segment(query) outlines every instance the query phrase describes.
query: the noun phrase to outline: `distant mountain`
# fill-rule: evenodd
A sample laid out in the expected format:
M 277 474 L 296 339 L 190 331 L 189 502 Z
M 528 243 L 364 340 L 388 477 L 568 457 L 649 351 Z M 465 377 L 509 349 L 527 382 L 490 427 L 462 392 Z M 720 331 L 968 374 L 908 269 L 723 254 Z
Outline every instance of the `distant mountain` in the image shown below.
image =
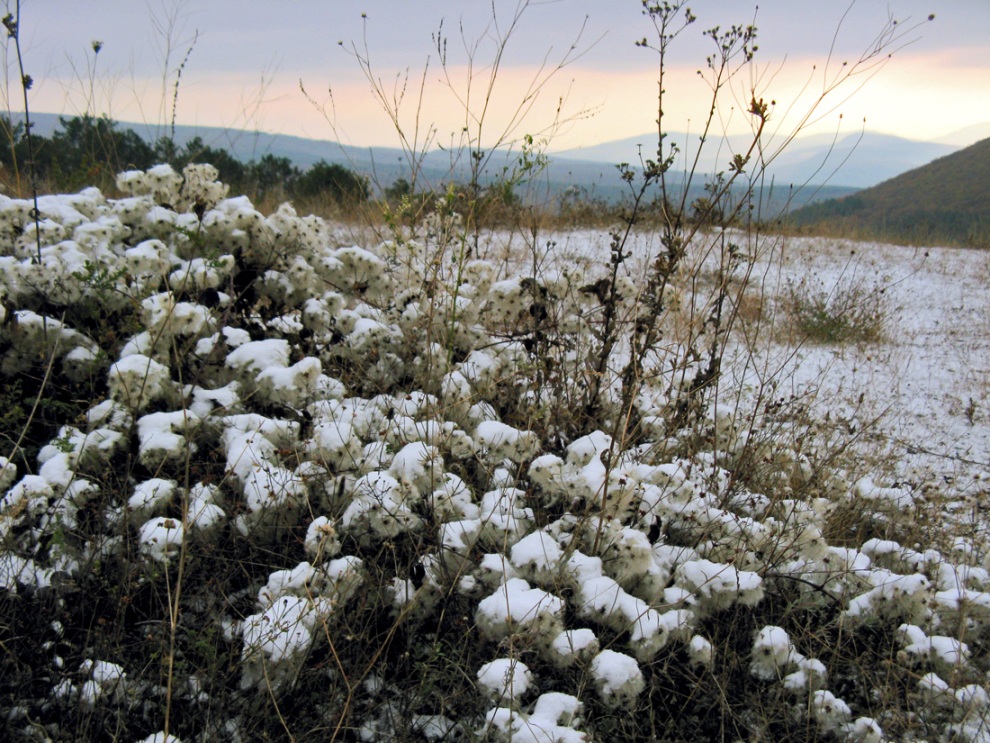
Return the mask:
M 828 183 L 863 188 L 875 185 L 902 173 L 958 150 L 957 146 L 911 140 L 884 134 L 865 133 L 846 136 L 834 142 L 805 146 L 799 138 L 771 164 L 770 173 L 778 182 L 799 183 Z
M 936 142 L 964 147 L 990 137 L 990 121 L 972 125 L 955 131 L 936 140 Z
M 921 142 L 883 134 L 866 133 L 848 135 L 838 138 L 828 135 L 813 135 L 794 139 L 768 167 L 767 174 L 779 185 L 827 184 L 855 188 L 868 187 L 957 150 L 961 145 L 944 142 Z M 587 147 L 556 152 L 554 156 L 593 161 L 638 163 L 641 156 L 656 158 L 656 134 L 645 134 Z M 725 172 L 734 154 L 747 152 L 752 138 L 745 135 L 735 135 L 719 140 L 708 140 L 697 167 L 701 173 Z M 698 136 L 672 132 L 664 143 L 675 143 L 681 152 L 674 170 L 693 160 L 700 142 Z M 774 152 L 774 141 L 765 142 L 765 153 Z M 963 140 L 966 135 L 964 130 L 950 136 Z
M 340 164 L 369 177 L 375 187 L 385 188 L 400 178 L 409 179 L 411 170 L 408 158 L 402 149 L 385 147 L 355 147 L 328 140 L 319 140 L 287 135 L 216 127 L 176 125 L 174 133 L 176 144 L 182 146 L 195 137 L 200 137 L 205 145 L 225 150 L 242 162 L 257 160 L 268 154 L 287 158 L 296 166 L 304 171 L 320 160 Z M 550 169 L 554 193 L 569 187 L 576 187 L 592 197 L 612 201 L 620 199 L 625 189 L 612 167 L 603 164 L 554 159 Z M 419 173 L 421 188 L 436 188 L 452 180 L 465 180 L 468 176 L 467 158 L 456 159 L 452 153 L 442 150 L 433 150 L 424 155 Z M 117 121 L 118 129 L 131 129 L 151 143 L 171 129 L 129 122 Z M 51 136 L 59 127 L 59 115 L 45 113 L 33 113 L 34 131 L 46 137 Z M 499 171 L 509 163 L 506 156 L 493 161 L 493 169 Z M 14 122 L 22 119 L 22 114 L 13 114 Z
M 830 233 L 926 245 L 948 243 L 979 247 L 990 247 L 990 138 L 874 186 L 841 199 L 822 201 L 793 212 L 789 217 L 797 227 L 824 228 Z
M 317 140 L 287 135 L 216 127 L 176 125 L 174 133 L 176 144 L 182 146 L 195 137 L 201 138 L 206 146 L 226 150 L 243 162 L 259 159 L 268 154 L 288 159 L 304 171 L 320 160 L 340 164 L 369 177 L 376 188 L 387 187 L 400 178 L 410 179 L 410 166 L 406 155 L 400 148 L 347 146 L 331 140 Z M 624 161 L 634 164 L 639 162 L 635 138 L 573 151 L 574 156 L 558 153 L 550 155 L 547 168 L 538 187 L 542 193 L 555 195 L 569 190 L 579 197 L 613 203 L 629 196 L 629 186 L 619 178 L 615 164 Z M 761 200 L 761 213 L 774 215 L 825 198 L 833 198 L 853 192 L 854 188 L 832 186 L 792 189 L 789 183 L 782 180 L 764 190 Z M 419 173 L 421 188 L 436 188 L 451 181 L 465 181 L 469 176 L 467 158 L 445 150 L 435 149 L 423 155 Z M 518 153 L 506 152 L 493 157 L 482 179 L 496 178 L 507 168 L 512 168 Z M 32 116 L 35 132 L 47 137 L 59 128 L 59 115 L 35 112 Z M 131 129 L 151 143 L 170 129 L 129 122 L 117 122 L 118 129 Z M 695 180 L 689 195 L 689 201 L 704 195 L 703 180 Z M 680 174 L 674 171 L 668 183 L 675 190 L 681 187 Z M 720 158 L 728 161 L 728 151 L 724 150 Z M 14 121 L 19 120 L 20 114 L 13 114 Z

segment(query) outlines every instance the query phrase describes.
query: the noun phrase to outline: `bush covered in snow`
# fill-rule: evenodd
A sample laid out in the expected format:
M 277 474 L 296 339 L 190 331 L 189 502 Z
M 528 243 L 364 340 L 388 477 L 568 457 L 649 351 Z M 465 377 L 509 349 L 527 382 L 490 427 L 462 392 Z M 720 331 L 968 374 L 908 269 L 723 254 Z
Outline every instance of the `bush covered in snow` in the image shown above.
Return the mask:
M 191 166 L 182 175 L 160 168 L 120 176 L 126 198 L 110 199 L 94 189 L 41 199 L 42 260 L 27 247 L 30 204 L 0 195 L 2 383 L 59 402 L 30 425 L 47 425 L 47 444 L 0 459 L 0 591 L 5 739 L 97 739 L 106 729 L 127 740 L 161 740 L 167 698 L 170 740 L 329 739 L 483 739 L 516 741 L 690 739 L 990 740 L 990 558 L 984 542 L 961 539 L 928 549 L 912 542 L 915 493 L 843 471 L 805 428 L 801 439 L 760 387 L 739 386 L 729 402 L 699 385 L 698 336 L 681 344 L 674 310 L 661 316 L 670 339 L 643 349 L 641 320 L 658 302 L 649 270 L 614 273 L 617 264 L 549 260 L 535 273 L 478 259 L 460 261 L 432 237 L 366 247 L 343 244 L 333 225 L 284 206 L 266 216 L 243 197 L 230 198 L 210 170 Z M 841 518 L 864 503 L 875 513 L 864 539 Z M 662 290 L 671 301 L 698 274 L 672 274 Z

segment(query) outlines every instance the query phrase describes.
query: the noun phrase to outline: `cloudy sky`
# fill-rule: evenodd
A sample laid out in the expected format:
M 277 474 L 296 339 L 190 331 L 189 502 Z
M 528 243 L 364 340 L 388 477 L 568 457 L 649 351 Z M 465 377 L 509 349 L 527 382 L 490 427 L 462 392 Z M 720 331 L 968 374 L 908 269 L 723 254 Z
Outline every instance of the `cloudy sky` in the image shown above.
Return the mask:
M 639 0 L 327 0 L 85 0 L 21 0 L 21 40 L 26 72 L 35 80 L 30 102 L 34 110 L 70 114 L 90 111 L 159 128 L 174 116 L 178 123 L 257 129 L 356 144 L 394 146 L 399 143 L 388 110 L 401 98 L 396 120 L 407 136 L 449 144 L 467 124 L 474 137 L 480 120 L 486 146 L 505 134 L 551 136 L 554 151 L 633 136 L 656 129 L 657 54 L 635 46 L 637 38 L 656 42 L 656 33 Z M 715 132 L 742 133 L 753 124 L 744 110 L 752 94 L 774 102 L 770 125 L 781 138 L 790 133 L 823 92 L 835 86 L 808 121 L 812 133 L 867 130 L 929 140 L 990 120 L 990 2 L 983 0 L 762 0 L 759 5 L 739 0 L 696 0 L 688 5 L 699 19 L 672 42 L 665 114 L 668 130 L 698 132 L 709 108 L 710 84 L 698 72 L 715 46 L 702 32 L 710 27 L 756 24 L 758 50 L 753 65 L 738 69 L 719 104 Z M 6 42 L 6 107 L 20 111 L 13 46 Z M 513 119 L 535 84 L 539 94 L 521 121 Z M 366 64 L 389 106 L 378 102 L 362 64 Z M 890 42 L 879 57 L 857 64 L 880 41 Z M 446 40 L 443 56 L 434 42 L 438 34 Z M 488 86 L 496 58 L 499 64 L 493 87 Z

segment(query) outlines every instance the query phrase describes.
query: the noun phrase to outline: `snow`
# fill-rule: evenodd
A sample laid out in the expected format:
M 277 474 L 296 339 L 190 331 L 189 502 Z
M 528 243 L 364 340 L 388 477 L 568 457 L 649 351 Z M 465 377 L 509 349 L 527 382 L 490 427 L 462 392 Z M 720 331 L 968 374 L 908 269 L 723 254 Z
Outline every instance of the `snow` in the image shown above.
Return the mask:
M 514 659 L 503 658 L 486 663 L 478 670 L 477 675 L 478 684 L 482 691 L 497 703 L 516 702 L 528 691 L 533 681 L 533 676 L 526 664 Z
M 389 470 L 397 479 L 406 481 L 423 490 L 432 490 L 444 466 L 444 461 L 440 453 L 439 449 L 422 441 L 415 441 L 404 446 L 395 454 L 389 466 Z
M 551 649 L 558 663 L 564 667 L 569 667 L 578 662 L 587 663 L 598 653 L 599 647 L 598 638 L 592 630 L 588 628 L 563 631 L 554 638 L 551 644 Z
M 584 706 L 576 697 L 558 692 L 549 692 L 541 695 L 536 701 L 530 714 L 519 713 L 513 714 L 510 710 L 503 708 L 495 708 L 489 718 L 494 725 L 509 733 L 510 743 L 578 743 L 588 740 L 587 736 L 575 728 L 574 724 L 579 722 L 579 715 Z
M 584 467 L 594 460 L 598 460 L 602 453 L 609 451 L 612 444 L 612 438 L 608 435 L 601 431 L 596 431 L 572 442 L 566 449 L 568 462 L 578 467 Z
M 563 555 L 563 551 L 559 545 L 550 535 L 543 531 L 534 531 L 512 546 L 510 556 L 513 565 L 523 574 L 532 571 L 532 574 L 546 574 L 557 566 Z
M 157 517 L 143 524 L 140 528 L 138 537 L 141 553 L 157 562 L 166 563 L 176 556 L 180 549 L 183 541 L 184 530 L 181 522 L 175 519 L 166 517 Z
M 688 652 L 692 663 L 698 665 L 706 667 L 711 665 L 715 657 L 714 648 L 710 641 L 699 635 L 694 635 L 688 643 Z
M 168 396 L 172 388 L 171 373 L 167 367 L 152 359 L 140 354 L 132 354 L 119 359 L 111 368 L 109 378 L 110 393 L 114 399 L 136 410 L 142 410 L 155 401 Z
M 132 494 L 127 503 L 127 507 L 135 521 L 143 521 L 154 515 L 162 515 L 158 512 L 166 508 L 175 494 L 176 488 L 176 481 L 159 478 L 152 478 L 136 485 Z
M 763 595 L 762 579 L 757 573 L 738 569 L 730 565 L 699 559 L 683 563 L 675 569 L 675 580 L 696 595 L 705 606 L 722 607 L 736 601 L 744 605 L 751 605 L 759 602 Z
M 241 681 L 241 687 L 246 689 L 271 679 L 272 686 L 278 688 L 289 675 L 294 664 L 299 662 L 313 642 L 313 630 L 317 619 L 313 604 L 304 597 L 286 596 L 278 599 L 262 612 L 249 616 L 244 620 L 243 637 L 244 670 Z
M 533 509 L 519 505 L 526 493 L 516 488 L 503 486 L 482 495 L 480 519 L 483 526 L 482 533 L 486 542 L 493 544 L 513 544 L 523 536 L 533 519 Z
M 326 516 L 317 516 L 310 524 L 306 531 L 305 544 L 306 552 L 314 559 L 325 559 L 336 555 L 340 550 L 341 546 L 337 536 L 337 530 L 334 522 Z
M 490 456 L 496 459 L 508 458 L 518 462 L 528 459 L 535 454 L 539 446 L 539 442 L 535 434 L 531 431 L 521 431 L 498 421 L 484 421 L 477 426 L 473 438 L 487 450 Z
M 79 686 L 74 689 L 74 693 L 78 695 L 79 702 L 87 707 L 92 708 L 105 697 L 110 697 L 116 700 L 123 696 L 126 688 L 126 674 L 120 665 L 107 661 L 86 659 L 80 666 L 79 673 L 85 676 L 86 680 Z
M 857 482 L 853 487 L 852 493 L 857 497 L 873 501 L 881 501 L 883 506 L 898 510 L 913 509 L 915 505 L 914 499 L 905 488 L 887 488 L 876 485 L 871 478 L 867 477 Z
M 929 637 L 921 627 L 904 623 L 898 629 L 898 634 L 905 654 L 910 662 L 915 663 L 923 660 L 935 663 L 936 667 L 950 669 L 961 665 L 971 655 L 967 644 L 955 638 L 935 635 Z
M 854 721 L 843 726 L 842 730 L 847 740 L 855 741 L 858 743 L 880 743 L 885 740 L 882 728 L 874 719 L 865 717 L 859 717 Z
M 167 735 L 164 731 L 162 731 L 152 734 L 137 743 L 182 743 L 181 739 L 171 734 Z
M 279 509 L 290 508 L 306 494 L 304 482 L 295 473 L 281 466 L 262 466 L 249 472 L 243 482 L 243 491 L 246 504 L 251 511 L 262 512 Z
M 6 491 L 13 483 L 16 479 L 17 470 L 15 465 L 6 457 L 0 455 L 0 491 Z
M 788 635 L 783 628 L 776 626 L 765 626 L 758 631 L 753 646 L 751 654 L 750 672 L 759 678 L 769 680 L 781 675 L 784 670 L 795 660 L 795 653 Z
M 983 297 L 989 267 L 985 252 L 940 248 L 912 248 L 873 243 L 810 239 L 788 241 L 784 246 L 784 269 L 776 281 L 799 280 L 801 276 L 816 276 L 824 287 L 838 286 L 857 270 L 883 280 L 891 313 L 887 340 L 882 345 L 864 348 L 806 346 L 800 350 L 793 367 L 794 387 L 815 390 L 815 404 L 851 421 L 866 421 L 883 414 L 877 433 L 886 456 L 894 465 L 891 481 L 941 483 L 948 496 L 968 497 L 979 491 L 990 456 L 990 393 L 985 384 L 985 370 L 990 369 L 990 335 L 986 334 L 990 312 Z
M 357 462 L 363 460 L 361 444 L 350 424 L 345 421 L 326 421 L 318 423 L 313 427 L 312 436 L 304 444 L 307 455 L 315 460 L 332 466 L 338 470 L 353 469 Z
M 52 569 L 38 565 L 34 560 L 16 555 L 9 552 L 2 552 L 0 556 L 0 588 L 14 594 L 18 592 L 19 585 L 29 586 L 33 588 L 47 587 L 51 585 L 53 573 Z
M 187 515 L 187 522 L 190 528 L 202 530 L 207 530 L 225 523 L 227 513 L 215 502 L 218 496 L 218 487 L 211 485 L 204 485 L 200 483 L 190 488 Z
M 267 372 L 274 367 L 279 368 L 289 367 L 290 347 L 288 341 L 274 338 L 264 340 L 250 341 L 238 346 L 227 355 L 225 364 L 230 367 L 246 373 L 250 377 Z
M 476 619 L 483 633 L 493 639 L 498 639 L 519 631 L 525 630 L 535 634 L 546 632 L 548 628 L 559 630 L 558 622 L 563 611 L 563 600 L 539 588 L 531 588 L 527 582 L 520 578 L 509 578 L 490 595 L 479 602 L 476 615 Z
M 847 721 L 851 716 L 852 712 L 847 704 L 828 690 L 820 690 L 813 692 L 811 699 L 812 712 L 826 731 L 834 730 Z
M 279 403 L 297 406 L 315 393 L 322 374 L 321 362 L 316 358 L 308 357 L 287 368 L 270 366 L 259 373 L 256 378 L 260 394 L 273 403 Z
M 165 460 L 181 461 L 190 450 L 195 452 L 195 444 L 188 444 L 187 437 L 198 421 L 197 416 L 190 411 L 178 411 L 153 413 L 143 416 L 137 421 L 139 448 L 139 457 L 142 463 L 151 468 L 157 468 Z
M 590 669 L 597 690 L 603 701 L 612 706 L 619 707 L 631 706 L 645 687 L 645 680 L 638 664 L 634 658 L 616 651 L 606 649 L 597 654 L 592 661 Z

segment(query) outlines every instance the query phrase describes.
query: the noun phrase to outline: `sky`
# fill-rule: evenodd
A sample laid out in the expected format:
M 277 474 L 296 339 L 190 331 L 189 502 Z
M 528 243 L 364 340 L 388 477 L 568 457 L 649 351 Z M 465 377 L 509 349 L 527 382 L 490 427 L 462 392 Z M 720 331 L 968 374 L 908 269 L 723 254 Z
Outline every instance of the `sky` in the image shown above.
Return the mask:
M 483 146 L 530 135 L 553 151 L 586 146 L 656 131 L 658 54 L 635 45 L 637 39 L 656 45 L 657 33 L 639 0 L 288 0 L 278 3 L 254 0 L 20 0 L 20 39 L 25 71 L 34 81 L 29 100 L 32 110 L 72 115 L 95 113 L 161 130 L 173 119 L 180 124 L 245 128 L 367 146 L 399 146 L 398 130 L 417 148 L 480 140 Z M 733 60 L 733 74 L 720 93 L 711 130 L 716 134 L 747 133 L 756 121 L 746 110 L 754 95 L 770 105 L 766 131 L 783 142 L 803 125 L 802 134 L 871 131 L 930 141 L 990 120 L 990 2 L 981 0 L 767 0 L 698 0 L 686 4 L 698 19 L 670 42 L 665 82 L 664 129 L 700 133 L 711 109 L 711 79 L 705 60 L 716 48 L 705 29 L 756 25 L 758 48 L 750 65 Z M 3 49 L 6 78 L 2 91 L 8 111 L 22 110 L 13 43 L 8 39 Z M 17 12 L 14 0 L 5 0 L 8 12 Z

